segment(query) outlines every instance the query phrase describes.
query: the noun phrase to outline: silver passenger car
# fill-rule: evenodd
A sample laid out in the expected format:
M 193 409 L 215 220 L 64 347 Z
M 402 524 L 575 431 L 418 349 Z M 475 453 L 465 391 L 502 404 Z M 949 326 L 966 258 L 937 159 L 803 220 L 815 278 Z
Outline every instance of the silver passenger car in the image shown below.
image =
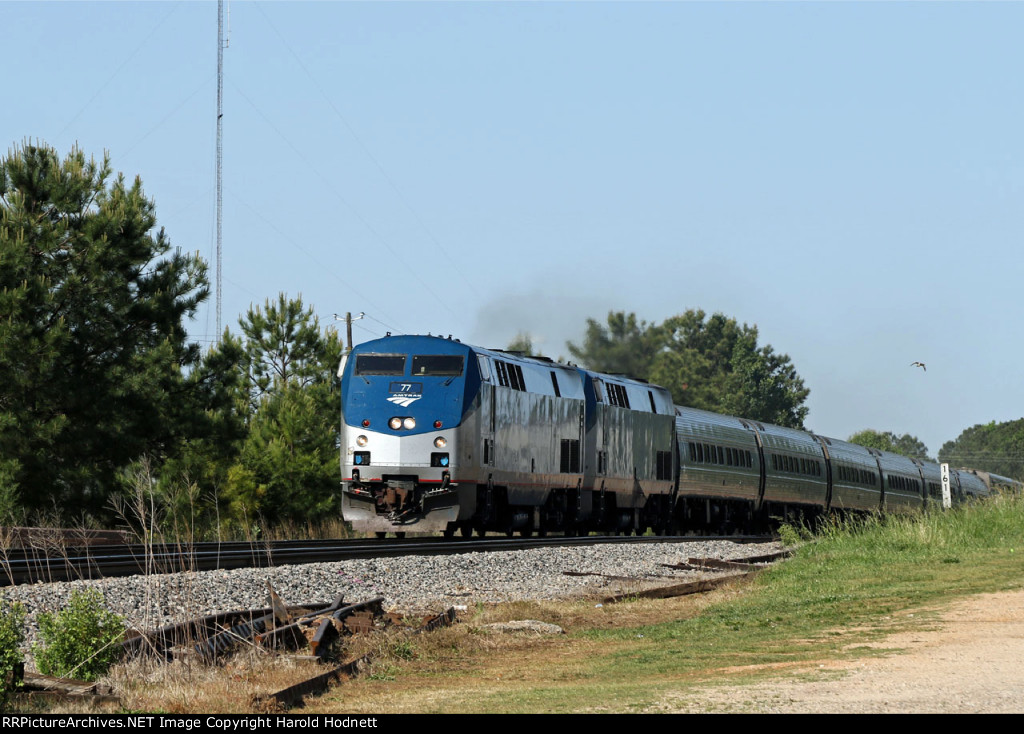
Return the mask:
M 924 506 L 926 489 L 920 468 L 920 463 L 905 456 L 886 452 L 878 452 L 878 461 L 883 480 L 883 509 L 890 513 L 896 513 L 921 510 Z
M 676 428 L 680 466 L 676 523 L 681 527 L 723 530 L 764 528 L 773 516 L 809 520 L 827 511 L 832 485 L 825 440 L 804 431 L 678 406 Z M 847 465 L 874 466 L 866 449 L 850 445 L 850 449 L 838 448 Z M 876 490 L 873 498 L 859 497 L 860 501 L 878 506 L 880 492 Z M 844 500 L 850 499 L 845 482 L 839 491 Z
M 968 469 L 951 469 L 950 474 L 954 504 L 968 500 L 981 498 L 987 496 L 990 492 L 989 487 L 977 473 Z
M 828 484 L 824 452 L 821 444 L 813 434 L 790 428 L 757 423 L 763 446 L 766 480 L 763 503 L 769 506 L 769 511 L 785 517 L 784 507 L 791 506 L 826 508 Z
M 831 493 L 829 499 L 829 507 L 840 512 L 853 511 L 878 511 L 882 509 L 882 495 L 880 473 L 877 459 L 879 452 L 859 445 L 832 438 L 818 437 L 829 459 L 830 467 Z

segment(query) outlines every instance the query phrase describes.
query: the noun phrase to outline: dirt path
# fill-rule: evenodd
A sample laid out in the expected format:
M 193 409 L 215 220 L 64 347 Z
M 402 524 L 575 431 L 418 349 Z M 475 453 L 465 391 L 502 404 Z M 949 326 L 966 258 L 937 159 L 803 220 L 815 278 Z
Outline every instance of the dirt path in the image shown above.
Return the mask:
M 799 675 L 757 685 L 713 688 L 666 699 L 657 710 L 685 712 L 831 713 L 1024 713 L 1024 591 L 977 596 L 953 606 L 928 625 L 941 629 L 895 634 L 881 647 L 900 651 L 881 658 L 869 658 L 846 663 L 827 663 Z

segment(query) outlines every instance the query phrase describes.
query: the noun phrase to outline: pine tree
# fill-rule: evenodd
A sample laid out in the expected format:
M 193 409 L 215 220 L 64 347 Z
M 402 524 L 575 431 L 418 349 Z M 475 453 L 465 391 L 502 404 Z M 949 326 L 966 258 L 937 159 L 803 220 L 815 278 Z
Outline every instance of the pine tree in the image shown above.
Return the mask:
M 163 229 L 156 230 L 155 204 L 145 197 L 139 178 L 129 185 L 122 174 L 113 179 L 108 156 L 100 164 L 75 149 L 64 159 L 46 145 L 25 143 L 0 160 L 0 458 L 0 509 L 58 507 L 68 512 L 103 510 L 116 484 L 116 471 L 144 454 L 163 455 L 179 441 L 193 407 L 184 373 L 200 357 L 197 345 L 188 343 L 183 322 L 208 295 L 205 265 L 199 257 L 173 252 Z
M 251 308 L 239 323 L 245 338 L 241 362 L 243 390 L 249 405 L 246 437 L 240 442 L 237 458 L 228 471 L 224 495 L 228 515 L 237 520 L 256 516 L 267 521 L 317 521 L 336 504 L 340 471 L 338 451 L 340 409 L 337 370 L 343 348 L 335 330 L 322 331 L 312 309 L 304 308 L 301 298 L 291 299 L 282 293 L 275 304 L 267 300 L 262 308 Z

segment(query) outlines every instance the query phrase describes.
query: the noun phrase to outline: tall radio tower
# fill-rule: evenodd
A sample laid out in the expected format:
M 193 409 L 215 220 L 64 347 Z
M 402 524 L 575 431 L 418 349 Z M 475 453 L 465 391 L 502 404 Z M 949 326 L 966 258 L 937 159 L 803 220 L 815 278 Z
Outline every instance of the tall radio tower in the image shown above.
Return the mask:
M 224 0 L 218 0 L 218 43 L 217 66 L 217 119 L 216 142 L 216 340 L 220 340 L 222 324 L 222 159 L 223 155 L 222 134 L 223 102 L 223 53 L 225 45 L 224 40 Z

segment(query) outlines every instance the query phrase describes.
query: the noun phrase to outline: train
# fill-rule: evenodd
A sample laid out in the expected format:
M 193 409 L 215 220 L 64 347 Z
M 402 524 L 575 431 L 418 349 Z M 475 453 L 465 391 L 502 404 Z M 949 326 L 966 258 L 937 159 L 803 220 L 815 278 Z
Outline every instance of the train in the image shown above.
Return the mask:
M 960 503 L 1008 487 L 1020 492 L 1021 484 L 1005 477 L 947 466 L 866 447 L 806 431 L 675 405 L 668 389 L 623 375 L 607 374 L 522 353 L 471 346 L 451 337 L 389 334 L 354 347 L 341 361 L 341 498 L 343 518 L 357 531 L 377 534 L 440 533 L 446 536 L 497 533 L 528 535 L 761 533 L 781 520 L 811 523 L 824 516 L 874 512 L 903 513 Z

